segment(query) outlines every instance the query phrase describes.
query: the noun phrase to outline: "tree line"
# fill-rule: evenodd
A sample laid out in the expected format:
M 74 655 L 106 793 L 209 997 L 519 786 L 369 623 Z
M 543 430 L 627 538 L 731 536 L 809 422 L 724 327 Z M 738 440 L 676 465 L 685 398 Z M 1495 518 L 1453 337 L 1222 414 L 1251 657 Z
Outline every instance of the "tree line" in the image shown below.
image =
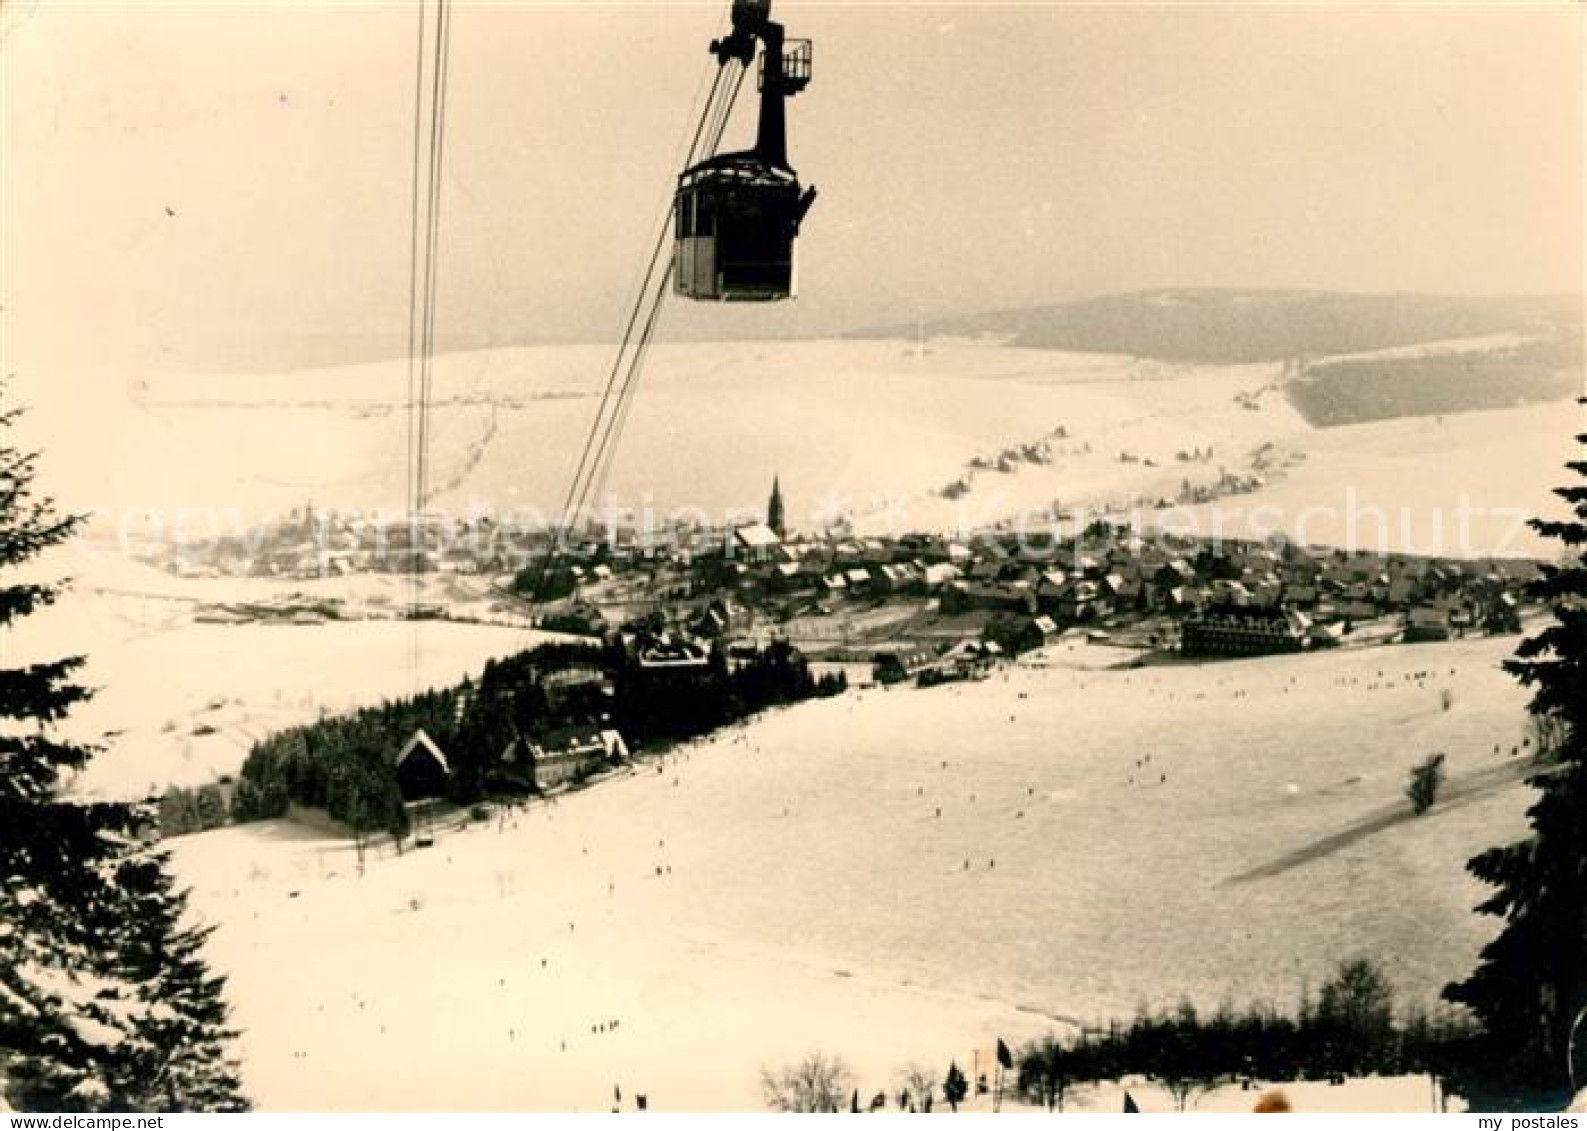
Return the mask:
M 1140 1077 L 1161 1085 L 1182 1112 L 1196 1096 L 1227 1084 L 1408 1074 L 1451 1075 L 1477 1054 L 1479 1030 L 1469 1017 L 1455 1011 L 1399 1010 L 1393 988 L 1377 964 L 1364 957 L 1343 961 L 1314 997 L 1305 993 L 1291 1014 L 1263 1005 L 1238 1010 L 1227 1005 L 1205 1015 L 1188 1002 L 1160 1011 L 1141 1010 L 1133 1020 L 1088 1028 L 1073 1037 L 1044 1036 L 1013 1051 L 998 1041 L 998 1066 L 972 1081 L 955 1059 L 940 1073 L 916 1062 L 900 1071 L 894 1092 L 881 1091 L 862 1104 L 853 1072 L 839 1056 L 815 1052 L 779 1069 L 761 1071 L 762 1094 L 769 1108 L 786 1111 L 882 1111 L 894 1102 L 900 1111 L 930 1113 L 939 1099 L 955 1111 L 973 1092 L 980 1095 L 1001 1087 L 1005 1094 L 1060 1113 L 1074 1089 Z M 1006 1068 L 1000 1081 L 986 1078 Z
M 1238 1010 L 1227 1005 L 1205 1015 L 1188 1002 L 1157 1012 L 1142 1011 L 1132 1021 L 1086 1031 L 1068 1042 L 1049 1035 L 1025 1046 L 1017 1054 L 1016 1092 L 1029 1101 L 1060 1112 L 1070 1088 L 1137 1075 L 1159 1083 L 1182 1111 L 1195 1095 L 1234 1081 L 1342 1080 L 1347 1077 L 1427 1073 L 1450 1077 L 1474 1052 L 1477 1028 L 1469 1018 L 1450 1009 L 1432 1013 L 1411 1009 L 1399 1017 L 1393 988 L 1378 966 L 1366 958 L 1344 961 L 1315 998 L 1304 995 L 1292 1015 L 1261 1005 Z
M 58 727 L 92 692 L 77 681 L 84 657 L 68 657 L 0 668 L 0 1110 L 105 1111 L 238 1111 L 247 1109 L 232 1058 L 223 980 L 210 973 L 201 954 L 207 930 L 190 925 L 185 892 L 176 887 L 157 839 L 151 806 L 76 798 L 64 788 L 67 778 L 87 765 L 98 750 L 62 737 Z M 12 574 L 70 538 L 80 523 L 34 492 L 35 456 L 5 442 L 17 411 L 0 412 L 0 631 L 57 601 L 61 587 Z
M 721 646 L 713 648 L 703 668 L 684 681 L 660 683 L 648 677 L 633 653 L 614 642 L 601 649 L 554 642 L 485 664 L 478 680 L 397 699 L 271 734 L 252 746 L 240 773 L 230 810 L 237 821 L 282 817 L 293 804 L 321 809 L 358 832 L 407 833 L 408 821 L 393 762 L 406 740 L 421 727 L 445 753 L 450 767 L 448 799 L 467 806 L 493 794 L 523 793 L 533 787 L 520 762 L 510 767 L 501 758 L 510 743 L 573 725 L 616 726 L 633 752 L 699 736 L 770 707 L 843 691 L 847 684 L 841 675 L 814 679 L 803 656 L 786 641 L 775 641 L 738 666 L 730 666 Z M 547 679 L 552 673 L 583 670 L 596 678 L 557 688 Z M 601 681 L 610 674 L 612 693 L 608 696 Z

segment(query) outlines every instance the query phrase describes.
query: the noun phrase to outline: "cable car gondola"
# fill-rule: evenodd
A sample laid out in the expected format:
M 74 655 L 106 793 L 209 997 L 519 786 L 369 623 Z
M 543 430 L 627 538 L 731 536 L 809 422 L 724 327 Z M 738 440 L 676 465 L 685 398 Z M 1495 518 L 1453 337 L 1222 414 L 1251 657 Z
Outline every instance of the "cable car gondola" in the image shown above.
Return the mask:
M 706 301 L 774 301 L 796 296 L 795 246 L 800 224 L 815 196 L 815 188 L 803 189 L 787 160 L 785 99 L 805 89 L 811 75 L 811 47 L 808 40 L 785 41 L 783 27 L 769 19 L 770 0 L 734 0 L 731 35 L 710 45 L 722 67 L 735 60 L 746 67 L 754 60 L 757 40 L 763 45 L 757 139 L 753 149 L 712 156 L 688 168 L 680 177 L 674 201 L 675 250 L 673 275 L 675 294 Z

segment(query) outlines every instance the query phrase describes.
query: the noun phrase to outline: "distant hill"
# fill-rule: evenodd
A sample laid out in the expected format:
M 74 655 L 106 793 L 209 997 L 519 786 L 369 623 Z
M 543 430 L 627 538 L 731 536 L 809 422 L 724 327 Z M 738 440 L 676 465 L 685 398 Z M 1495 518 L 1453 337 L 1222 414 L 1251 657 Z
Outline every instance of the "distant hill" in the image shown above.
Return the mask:
M 1530 336 L 1581 336 L 1582 300 L 1579 296 L 1509 296 L 1497 297 L 1207 289 L 1151 291 L 1100 297 L 1058 304 L 945 318 L 924 323 L 926 335 L 999 339 L 1017 346 L 1084 352 L 1111 353 L 1169 361 L 1229 364 L 1307 359 L 1518 331 Z M 917 325 L 902 324 L 851 333 L 856 338 L 915 338 Z
M 1429 416 L 1561 401 L 1584 393 L 1580 331 L 1509 340 L 1503 335 L 1462 348 L 1429 347 L 1419 352 L 1389 351 L 1319 361 L 1304 366 L 1283 386 L 1291 402 L 1313 426 L 1324 427 L 1414 416 Z

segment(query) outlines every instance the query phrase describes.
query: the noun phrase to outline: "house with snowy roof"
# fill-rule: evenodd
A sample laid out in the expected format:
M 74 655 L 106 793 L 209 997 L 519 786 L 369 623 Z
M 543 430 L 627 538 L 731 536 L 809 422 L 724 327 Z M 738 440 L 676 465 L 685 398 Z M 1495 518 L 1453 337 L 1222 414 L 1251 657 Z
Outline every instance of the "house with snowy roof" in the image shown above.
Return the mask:
M 547 732 L 526 742 L 531 782 L 537 790 L 544 791 L 573 780 L 581 779 L 607 766 L 616 764 L 628 758 L 629 752 L 626 743 L 618 731 L 610 727 L 572 726 Z
M 431 737 L 421 728 L 416 730 L 398 754 L 395 763 L 395 776 L 404 801 L 416 801 L 443 796 L 450 781 L 451 771 L 448 759 Z
M 762 564 L 776 561 L 781 558 L 782 540 L 771 527 L 763 523 L 755 523 L 735 528 L 733 532 L 731 552 L 736 559 L 754 564 Z

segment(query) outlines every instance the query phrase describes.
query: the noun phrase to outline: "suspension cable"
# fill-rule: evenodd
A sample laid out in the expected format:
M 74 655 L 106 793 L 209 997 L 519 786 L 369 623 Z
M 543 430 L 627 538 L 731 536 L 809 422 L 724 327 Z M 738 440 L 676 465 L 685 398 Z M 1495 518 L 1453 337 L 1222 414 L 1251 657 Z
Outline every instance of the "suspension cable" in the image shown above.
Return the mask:
M 668 282 L 676 264 L 670 256 L 646 320 L 643 332 L 631 358 L 629 368 L 619 395 L 618 404 L 597 456 L 597 471 L 590 497 L 598 500 L 603 492 L 637 389 L 637 383 L 653 340 Z M 697 159 L 704 160 L 715 154 L 748 69 L 746 65 L 741 68 L 706 148 Z
M 597 455 L 597 473 L 592 497 L 599 498 L 615 458 L 615 453 L 637 389 L 637 382 L 652 343 L 662 304 L 675 262 L 669 257 L 638 343 L 631 357 L 629 368 L 619 395 L 618 406 Z M 718 150 L 722 134 L 748 69 L 742 67 L 729 95 L 707 147 L 697 155 L 691 154 L 690 165 L 713 156 Z M 664 228 L 659 246 L 665 243 L 666 233 Z
M 672 219 L 670 205 L 657 234 L 638 295 L 631 311 L 567 493 L 552 540 L 527 586 L 532 604 L 541 602 L 552 578 L 554 563 L 592 494 L 598 498 L 605 485 L 637 385 L 637 381 L 652 340 L 673 268 L 672 255 L 667 255 L 663 269 L 656 273 L 670 234 Z M 690 141 L 685 161 L 688 168 L 714 154 L 743 83 L 746 64 L 732 84 L 723 83 L 725 66 L 719 64 L 711 92 Z M 642 323 L 642 329 L 636 341 L 633 330 Z
M 409 301 L 407 335 L 407 398 L 406 407 L 407 441 L 405 465 L 405 501 L 411 525 L 416 508 L 412 506 L 416 452 L 417 347 L 419 312 L 419 191 L 421 152 L 421 134 L 426 16 L 424 1 L 420 0 L 418 11 L 414 81 L 411 194 L 410 199 Z
M 428 501 L 430 418 L 434 358 L 439 227 L 450 36 L 450 0 L 434 0 L 434 32 L 429 31 L 431 5 L 425 0 L 419 0 L 415 59 L 410 200 L 409 289 L 407 341 L 407 422 L 406 473 L 408 613 L 411 624 L 408 643 L 408 661 L 414 693 L 418 693 L 421 674 L 420 601 L 427 539 L 422 517 Z M 421 204 L 420 179 L 425 183 Z M 426 101 L 426 79 L 430 89 Z
M 443 183 L 445 124 L 451 18 L 451 0 L 437 0 L 437 26 L 431 100 L 427 224 L 424 277 L 424 316 L 418 426 L 417 475 L 415 490 L 415 510 L 421 513 L 428 505 L 429 483 L 429 429 L 435 346 L 435 326 L 438 273 L 436 265 L 439 243 L 440 213 Z
M 638 375 L 642 372 L 654 335 L 675 260 L 669 256 L 667 267 L 660 282 L 658 291 L 649 311 L 642 336 L 633 354 L 607 435 L 603 437 L 601 449 L 598 453 L 596 463 L 598 469 L 589 498 L 598 502 L 605 490 L 608 477 L 615 460 L 615 453 L 632 406 Z
M 746 64 L 740 70 L 708 146 L 702 158 L 713 156 L 719 149 L 722 137 L 749 69 Z

